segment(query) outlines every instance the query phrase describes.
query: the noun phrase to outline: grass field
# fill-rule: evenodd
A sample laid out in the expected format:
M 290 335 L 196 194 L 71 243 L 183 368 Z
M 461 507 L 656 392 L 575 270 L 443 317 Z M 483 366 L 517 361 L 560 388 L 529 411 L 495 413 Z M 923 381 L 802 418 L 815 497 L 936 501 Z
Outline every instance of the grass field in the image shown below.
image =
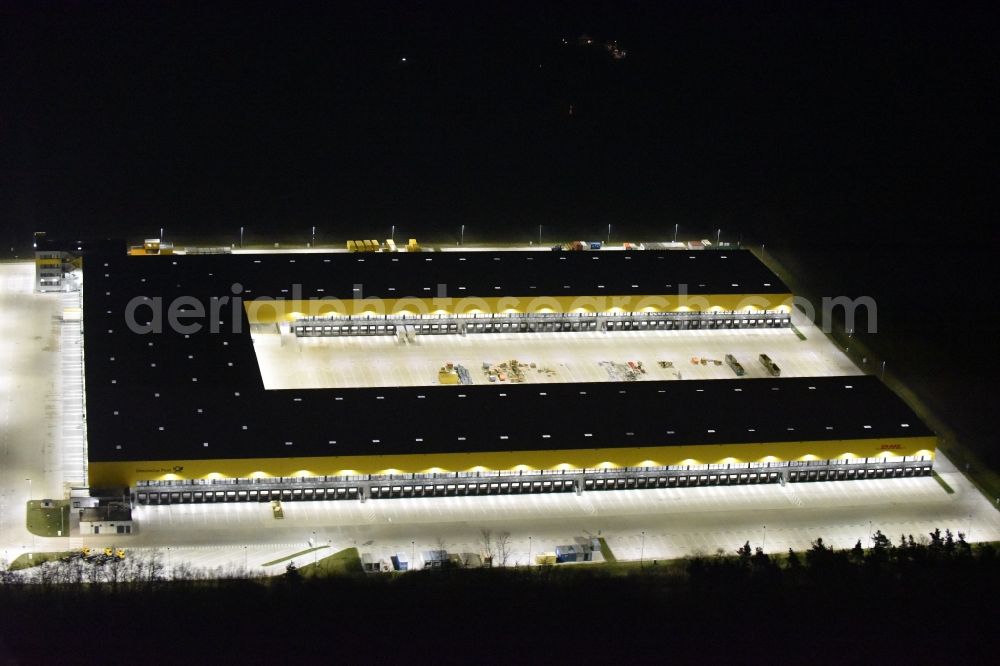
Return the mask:
M 315 564 L 311 563 L 297 567 L 301 576 L 312 577 L 321 577 L 362 573 L 361 559 L 357 548 L 351 547 L 337 552 L 317 560 Z
M 54 500 L 48 501 L 55 505 L 51 508 L 43 508 L 41 500 L 32 500 L 27 503 L 26 512 L 26 524 L 28 531 L 37 536 L 49 537 L 68 536 L 69 528 L 69 503 L 65 500 Z
M 72 554 L 73 551 L 58 551 L 56 552 L 26 553 L 21 555 L 11 562 L 9 568 L 11 571 L 15 571 L 29 568 L 37 566 L 49 561 L 59 560 Z

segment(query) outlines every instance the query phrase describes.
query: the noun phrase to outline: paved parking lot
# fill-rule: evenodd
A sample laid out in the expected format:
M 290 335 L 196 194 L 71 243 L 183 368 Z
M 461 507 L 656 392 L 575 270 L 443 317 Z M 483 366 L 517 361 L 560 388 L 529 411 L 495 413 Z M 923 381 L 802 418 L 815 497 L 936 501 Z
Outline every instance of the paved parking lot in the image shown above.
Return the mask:
M 801 340 L 792 329 L 704 330 L 675 331 L 543 333 L 418 336 L 416 344 L 400 344 L 393 336 L 313 338 L 298 338 L 291 334 L 278 334 L 273 327 L 254 327 L 254 347 L 266 389 L 404 386 L 424 386 L 438 384 L 438 368 L 449 362 L 468 367 L 473 383 L 490 383 L 482 369 L 483 363 L 497 364 L 513 359 L 538 366 L 524 370 L 526 383 L 567 382 L 601 382 L 611 380 L 603 362 L 641 361 L 646 373 L 640 379 L 661 380 L 694 379 L 732 379 L 736 376 L 726 364 L 691 364 L 692 357 L 722 360 L 730 352 L 744 365 L 747 378 L 768 376 L 757 357 L 766 352 L 787 377 L 860 375 L 858 368 L 814 326 L 804 323 L 799 327 L 807 339 Z M 660 368 L 658 361 L 671 361 L 674 367 Z
M 65 485 L 62 420 L 63 398 L 79 388 L 79 384 L 63 393 L 60 383 L 63 335 L 61 320 L 62 294 L 33 294 L 34 262 L 2 262 L 0 266 L 0 348 L 0 546 L 4 551 L 31 546 L 32 540 L 25 527 L 25 503 L 28 497 L 62 497 Z M 65 464 L 71 467 L 75 464 L 67 456 Z
M 826 483 L 592 492 L 576 494 L 430 498 L 329 502 L 283 503 L 285 519 L 274 520 L 268 504 L 247 504 L 144 506 L 135 512 L 142 524 L 141 533 L 122 540 L 137 548 L 171 546 L 201 562 L 242 562 L 244 544 L 270 557 L 275 553 L 290 554 L 306 549 L 309 540 L 337 549 L 354 546 L 380 560 L 396 553 L 418 553 L 441 545 L 453 553 L 478 553 L 480 529 L 511 532 L 510 565 L 527 563 L 529 547 L 534 555 L 591 536 L 604 536 L 619 559 L 663 559 L 721 550 L 732 552 L 746 541 L 772 552 L 806 548 L 818 537 L 838 548 L 850 548 L 859 538 L 865 546 L 872 531 L 881 530 L 897 541 L 900 534 L 925 535 L 937 527 L 970 534 L 971 540 L 1000 540 L 1000 513 L 943 459 L 939 465 L 942 475 L 956 492 L 948 495 L 932 477 Z

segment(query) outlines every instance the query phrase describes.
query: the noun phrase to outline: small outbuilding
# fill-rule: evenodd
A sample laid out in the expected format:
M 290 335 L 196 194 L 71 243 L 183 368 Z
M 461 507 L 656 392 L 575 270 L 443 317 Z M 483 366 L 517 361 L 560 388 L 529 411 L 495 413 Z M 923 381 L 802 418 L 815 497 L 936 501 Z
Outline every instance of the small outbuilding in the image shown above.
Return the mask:
M 131 534 L 133 530 L 132 512 L 130 508 L 121 504 L 110 504 L 79 509 L 80 521 L 80 535 L 100 535 Z

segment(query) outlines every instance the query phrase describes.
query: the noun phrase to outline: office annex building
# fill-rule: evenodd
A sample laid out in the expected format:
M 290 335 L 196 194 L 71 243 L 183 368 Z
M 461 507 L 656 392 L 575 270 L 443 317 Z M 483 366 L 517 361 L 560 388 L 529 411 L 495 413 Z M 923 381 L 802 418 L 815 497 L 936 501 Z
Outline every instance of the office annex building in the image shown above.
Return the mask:
M 134 256 L 105 245 L 84 255 L 83 307 L 90 487 L 128 488 L 137 503 L 344 499 L 513 493 L 857 479 L 930 473 L 937 438 L 881 381 L 856 371 L 823 376 L 824 370 L 792 372 L 807 345 L 820 344 L 839 354 L 828 341 L 804 341 L 792 326 L 789 288 L 745 250 L 545 251 L 235 253 Z

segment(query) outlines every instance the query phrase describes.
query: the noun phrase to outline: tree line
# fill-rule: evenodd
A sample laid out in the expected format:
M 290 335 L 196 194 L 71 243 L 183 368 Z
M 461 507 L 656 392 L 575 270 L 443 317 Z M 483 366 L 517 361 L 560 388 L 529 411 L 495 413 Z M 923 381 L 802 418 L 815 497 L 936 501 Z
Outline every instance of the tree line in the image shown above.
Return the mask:
M 182 570 L 186 579 L 171 579 L 162 553 L 131 554 L 125 561 L 92 565 L 103 570 L 98 575 L 79 562 L 58 562 L 0 578 L 0 664 L 6 649 L 17 663 L 78 662 L 107 655 L 107 643 L 79 639 L 78 633 L 107 632 L 141 648 L 143 663 L 175 663 L 181 650 L 185 663 L 279 660 L 297 656 L 333 659 L 345 649 L 366 663 L 411 662 L 420 655 L 445 663 L 524 663 L 571 657 L 631 657 L 660 662 L 820 662 L 910 657 L 919 663 L 935 660 L 990 663 L 998 646 L 993 607 L 1000 595 L 1000 561 L 995 544 L 969 544 L 963 535 L 937 530 L 925 535 L 889 537 L 876 531 L 870 541 L 839 550 L 818 537 L 807 550 L 768 554 L 746 542 L 733 550 L 693 556 L 681 560 L 607 565 L 470 568 L 459 567 L 394 575 L 356 574 L 317 578 L 296 574 L 259 578 L 243 570 Z M 497 565 L 502 558 L 493 533 L 490 538 Z M 55 631 L 69 640 L 52 640 Z

